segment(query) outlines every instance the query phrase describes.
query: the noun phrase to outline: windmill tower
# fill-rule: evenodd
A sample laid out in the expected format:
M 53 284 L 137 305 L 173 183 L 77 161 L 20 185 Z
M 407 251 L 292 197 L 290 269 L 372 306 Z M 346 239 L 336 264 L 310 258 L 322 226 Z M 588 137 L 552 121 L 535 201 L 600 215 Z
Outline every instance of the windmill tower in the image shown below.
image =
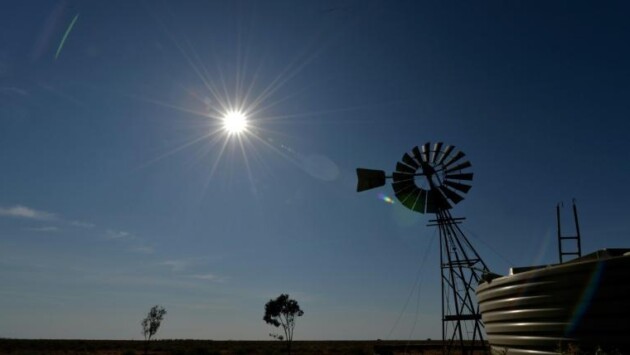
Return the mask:
M 406 207 L 413 211 L 424 214 L 435 214 L 434 218 L 429 225 L 438 227 L 440 240 L 440 258 L 442 301 L 442 336 L 445 354 L 457 350 L 464 354 L 471 354 L 475 350 L 485 350 L 485 345 L 479 308 L 476 301 L 474 289 L 488 269 L 483 261 L 459 227 L 464 218 L 453 218 L 450 212 L 452 206 L 462 201 L 465 195 L 470 189 L 473 175 L 469 170 L 471 166 L 470 162 L 464 159 L 465 154 L 454 147 L 439 142 L 434 144 L 426 143 L 420 147 L 414 147 L 410 153 L 405 153 L 397 164 L 394 172 L 388 177 L 384 171 L 358 168 L 357 173 L 358 180 L 357 193 L 385 185 L 386 179 L 391 179 L 393 189 L 398 200 Z

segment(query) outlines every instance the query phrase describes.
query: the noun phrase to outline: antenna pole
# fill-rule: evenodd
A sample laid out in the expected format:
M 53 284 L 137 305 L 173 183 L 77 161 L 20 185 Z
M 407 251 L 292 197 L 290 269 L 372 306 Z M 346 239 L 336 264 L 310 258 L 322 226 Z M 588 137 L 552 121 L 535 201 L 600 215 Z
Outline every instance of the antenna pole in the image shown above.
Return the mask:
M 441 319 L 444 320 L 445 316 L 445 306 L 446 308 L 445 302 L 446 292 L 445 281 L 444 277 L 441 277 L 441 315 Z M 440 254 L 440 266 L 444 265 L 444 248 L 442 240 L 442 234 L 441 229 L 439 234 Z M 446 322 L 442 321 L 442 332 L 443 348 L 445 347 L 446 331 L 447 331 L 446 326 Z M 443 351 L 444 353 L 444 348 Z
M 560 203 L 558 203 L 556 207 L 557 223 L 557 230 L 558 248 L 559 262 L 562 263 L 562 237 L 561 230 L 560 209 Z
M 573 211 L 575 223 L 577 240 L 577 249 L 578 257 L 581 257 L 581 237 L 578 219 L 577 207 L 576 206 L 575 199 L 573 199 Z

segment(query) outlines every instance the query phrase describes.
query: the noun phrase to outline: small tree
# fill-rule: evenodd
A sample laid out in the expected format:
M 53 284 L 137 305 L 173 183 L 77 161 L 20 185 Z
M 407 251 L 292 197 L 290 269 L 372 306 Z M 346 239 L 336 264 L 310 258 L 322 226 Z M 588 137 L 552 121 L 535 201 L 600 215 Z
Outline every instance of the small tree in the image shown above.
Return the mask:
M 144 336 L 145 340 L 144 353 L 147 354 L 148 350 L 148 346 L 152 336 L 156 334 L 160 326 L 165 314 L 167 313 L 163 306 L 155 305 L 150 310 L 146 317 L 141 321 Z
M 279 297 L 266 303 L 265 308 L 265 314 L 263 320 L 267 323 L 277 327 L 282 326 L 285 336 L 274 334 L 269 335 L 280 340 L 285 340 L 287 345 L 287 351 L 289 355 L 291 354 L 291 344 L 293 337 L 296 316 L 301 316 L 305 313 L 300 308 L 297 301 L 290 299 L 288 294 L 281 294 Z

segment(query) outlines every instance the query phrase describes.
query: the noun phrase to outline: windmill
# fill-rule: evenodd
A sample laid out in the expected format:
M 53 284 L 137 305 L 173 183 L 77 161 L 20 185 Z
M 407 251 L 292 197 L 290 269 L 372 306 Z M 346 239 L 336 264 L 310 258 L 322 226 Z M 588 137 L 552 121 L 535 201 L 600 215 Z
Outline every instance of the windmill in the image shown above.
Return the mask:
M 452 146 L 438 142 L 434 144 L 426 143 L 420 147 L 416 146 L 410 152 L 403 155 L 391 176 L 387 176 L 384 171 L 358 168 L 357 173 L 358 180 L 357 193 L 385 185 L 387 179 L 391 179 L 393 189 L 398 200 L 407 208 L 418 213 L 435 214 L 435 219 L 431 220 L 429 226 L 438 226 L 440 241 L 440 258 L 442 301 L 442 338 L 446 353 L 450 353 L 457 348 L 464 354 L 477 350 L 485 350 L 485 346 L 479 309 L 474 294 L 474 288 L 482 278 L 482 274 L 488 270 L 485 264 L 459 227 L 464 218 L 453 218 L 450 212 L 451 207 L 463 200 L 465 195 L 470 189 L 473 175 L 470 171 L 471 163 L 464 159 L 465 154 Z

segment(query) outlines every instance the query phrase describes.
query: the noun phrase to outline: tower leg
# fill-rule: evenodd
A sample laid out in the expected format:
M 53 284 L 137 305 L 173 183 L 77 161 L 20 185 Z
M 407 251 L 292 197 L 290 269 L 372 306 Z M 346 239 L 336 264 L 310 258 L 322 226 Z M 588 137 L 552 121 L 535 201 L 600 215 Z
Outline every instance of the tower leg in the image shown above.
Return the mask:
M 472 354 L 474 350 L 488 353 L 483 333 L 483 326 L 475 294 L 475 289 L 481 279 L 483 271 L 487 269 L 486 265 L 458 226 L 462 219 L 454 219 L 446 209 L 437 213 L 436 224 L 439 228 L 440 242 L 440 256 L 442 280 L 442 334 L 445 354 L 459 353 L 464 354 Z

